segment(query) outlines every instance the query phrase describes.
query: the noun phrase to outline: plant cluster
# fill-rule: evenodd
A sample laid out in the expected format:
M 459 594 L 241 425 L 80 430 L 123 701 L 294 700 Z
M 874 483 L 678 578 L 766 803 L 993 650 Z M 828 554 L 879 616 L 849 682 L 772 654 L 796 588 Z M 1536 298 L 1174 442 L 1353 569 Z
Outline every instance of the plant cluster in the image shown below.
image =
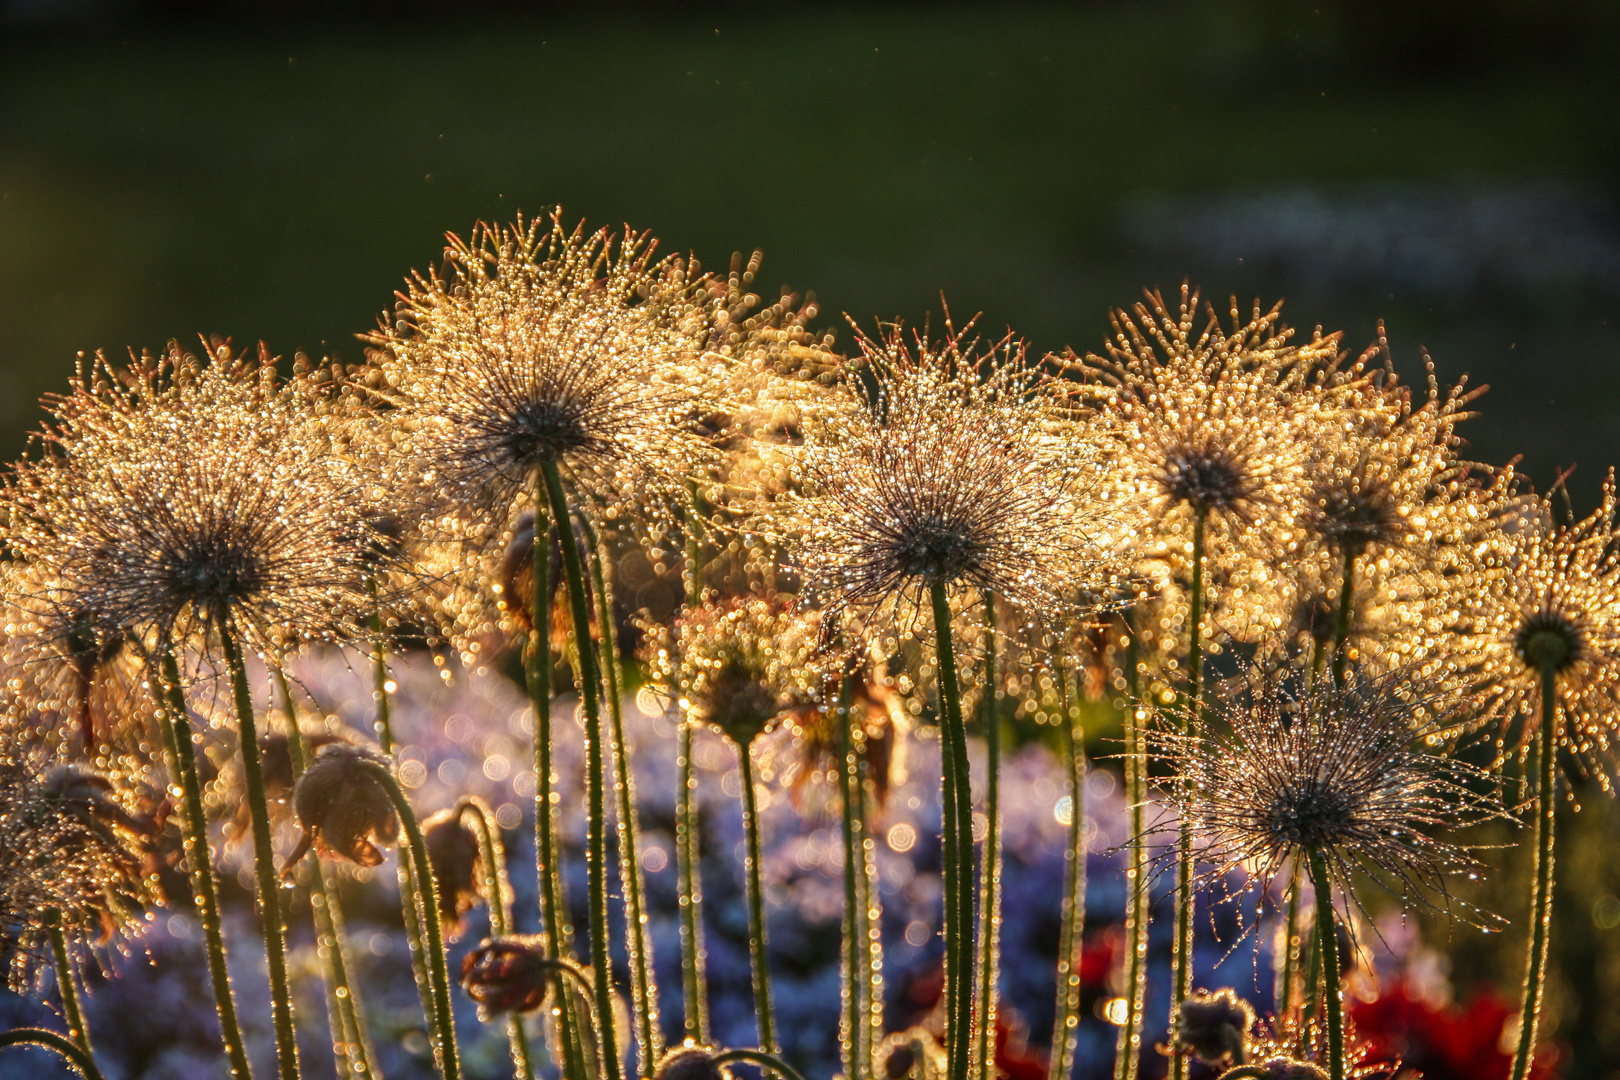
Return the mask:
M 237 760 L 211 786 L 231 786 L 252 853 L 281 1080 L 302 1075 L 286 950 L 287 884 L 309 892 L 319 925 L 331 1037 L 343 1076 L 381 1077 L 334 882 L 343 863 L 378 866 L 395 847 L 403 916 L 435 1062 L 445 1080 L 461 1076 L 446 945 L 474 905 L 488 905 L 492 935 L 463 960 L 459 988 L 508 1033 L 515 1075 L 531 1079 L 542 1062 L 523 1014 L 543 1016 L 544 1054 L 566 1080 L 719 1077 L 743 1063 L 797 1078 L 776 1037 L 754 751 L 762 734 L 786 725 L 799 737 L 805 774 L 834 792 L 843 865 L 843 1075 L 991 1080 L 998 1072 L 1002 726 L 1009 711 L 1055 722 L 1071 791 L 1051 1080 L 1072 1073 L 1079 1022 L 1086 864 L 1083 697 L 1116 694 L 1125 712 L 1123 763 L 1132 828 L 1115 1080 L 1134 1080 L 1148 1055 L 1163 1053 L 1176 1080 L 1200 1061 L 1232 1078 L 1387 1076 L 1399 1063 L 1370 1061 L 1341 1004 L 1370 889 L 1497 924 L 1449 897 L 1449 879 L 1487 869 L 1446 831 L 1488 816 L 1533 816 L 1538 851 L 1515 1080 L 1533 1065 L 1550 927 L 1559 756 L 1612 787 L 1620 664 L 1620 565 L 1612 478 L 1594 515 L 1579 521 L 1512 471 L 1466 461 L 1458 432 L 1476 392 L 1402 383 L 1383 340 L 1354 359 L 1321 329 L 1299 341 L 1274 308 L 1218 313 L 1188 289 L 1116 312 L 1103 354 L 1035 357 L 1012 334 L 990 342 L 944 313 L 942 335 L 882 324 L 840 355 L 807 299 L 756 295 L 757 257 L 718 276 L 683 258 L 658 258 L 647 234 L 568 229 L 556 215 L 451 238 L 440 270 L 411 276 L 356 368 L 237 355 L 227 343 L 86 362 L 0 490 L 6 714 L 0 747 L 0 930 L 13 977 L 44 992 L 51 971 L 69 1034 L 23 1028 L 3 1039 L 47 1044 L 98 1076 L 79 1000 L 80 965 L 136 928 L 182 864 L 205 937 L 225 1056 L 235 1080 L 251 1080 L 221 916 L 199 723 L 234 735 Z M 501 822 L 476 796 L 420 822 L 408 795 L 391 718 L 390 654 L 425 641 L 442 664 L 509 651 L 521 663 L 533 712 L 538 933 L 517 934 Z M 902 1032 L 887 1028 L 873 821 L 886 793 L 895 728 L 920 719 L 939 734 L 944 971 L 941 1008 Z M 713 1045 L 706 981 L 692 731 L 721 732 L 739 761 L 757 1046 Z M 623 702 L 643 678 L 678 723 L 675 854 L 681 895 L 681 1046 L 666 1047 Z M 1191 941 L 1195 892 L 1219 902 L 1259 896 L 1278 931 L 1276 1014 L 1264 1019 L 1231 989 L 1202 990 Z M 324 647 L 366 657 L 375 680 L 372 737 L 302 725 L 289 660 Z M 583 745 L 588 919 L 576 928 L 564 890 L 556 768 L 564 694 L 575 695 Z M 1170 1044 L 1144 1045 L 1147 933 L 1154 917 L 1173 921 Z M 614 572 L 628 549 L 679 587 L 679 605 L 626 618 Z M 1485 740 L 1493 768 L 1534 776 L 1533 794 L 1517 807 L 1465 751 Z M 1173 911 L 1149 909 L 1150 879 L 1173 879 Z M 303 839 L 277 859 L 284 802 Z M 609 963 L 614 924 L 624 926 L 625 979 Z M 984 782 L 974 785 L 969 733 L 984 740 Z M 266 712 L 252 686 L 261 671 L 280 706 Z

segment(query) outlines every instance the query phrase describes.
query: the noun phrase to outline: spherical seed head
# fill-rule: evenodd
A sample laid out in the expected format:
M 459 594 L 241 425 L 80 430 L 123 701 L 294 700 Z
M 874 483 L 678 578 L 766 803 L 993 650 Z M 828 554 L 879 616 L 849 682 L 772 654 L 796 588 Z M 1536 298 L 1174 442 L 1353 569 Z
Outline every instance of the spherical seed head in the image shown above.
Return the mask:
M 1202 857 L 1211 868 L 1199 882 L 1212 887 L 1241 869 L 1249 887 L 1266 889 L 1290 858 L 1302 865 L 1311 853 L 1320 855 L 1334 884 L 1348 891 L 1354 871 L 1365 873 L 1401 899 L 1436 906 L 1430 895 L 1445 896 L 1448 876 L 1476 871 L 1478 865 L 1464 849 L 1429 833 L 1493 814 L 1485 798 L 1467 786 L 1481 777 L 1470 765 L 1411 748 L 1416 740 L 1443 727 L 1452 698 L 1433 698 L 1416 672 L 1399 671 L 1375 678 L 1355 671 L 1340 685 L 1326 674 L 1305 692 L 1250 672 L 1252 690 L 1216 704 L 1183 731 L 1175 724 L 1147 732 L 1150 741 L 1175 772 L 1168 798 L 1206 846 Z
M 1229 1059 L 1241 1059 L 1247 1036 L 1255 1023 L 1255 1014 L 1251 1006 L 1229 989 L 1221 989 L 1214 993 L 1197 993 L 1183 1001 L 1177 1011 L 1174 1038 L 1177 1049 L 1191 1054 L 1208 1064 L 1218 1064 Z
M 462 988 L 478 1004 L 480 1017 L 485 1019 L 503 1014 L 529 1012 L 540 1008 L 547 998 L 558 973 L 558 964 L 547 956 L 543 940 L 537 935 L 512 935 L 486 940 L 463 959 L 461 977 Z
M 714 1062 L 719 1053 L 713 1048 L 688 1044 L 667 1051 L 658 1062 L 653 1073 L 653 1080 L 725 1080 L 727 1074 Z
M 465 916 L 483 897 L 483 870 L 479 837 L 465 822 L 463 805 L 459 805 L 434 813 L 422 821 L 422 827 L 428 858 L 437 886 L 440 916 L 447 936 L 454 940 L 465 930 Z
M 387 788 L 371 771 L 373 767 L 389 767 L 389 759 L 375 750 L 347 743 L 334 743 L 322 748 L 300 777 L 293 791 L 295 813 L 305 835 L 298 856 L 313 842 L 326 852 L 367 867 L 379 865 L 384 858 L 377 844 L 391 845 L 397 841 L 400 824 Z M 296 864 L 297 857 L 289 857 L 288 866 Z
M 1604 484 L 1600 505 L 1585 519 L 1560 526 L 1561 508 L 1550 498 L 1525 499 L 1494 538 L 1492 554 L 1498 570 L 1487 586 L 1465 596 L 1464 625 L 1474 652 L 1467 672 L 1484 690 L 1481 716 L 1496 724 L 1501 759 L 1510 754 L 1509 738 L 1517 728 L 1518 749 L 1523 755 L 1538 736 L 1543 673 L 1554 680 L 1557 704 L 1555 733 L 1561 753 L 1612 793 L 1620 758 L 1615 743 L 1620 734 L 1612 701 L 1620 690 L 1620 532 L 1615 526 L 1616 491 L 1612 472 Z
M 47 605 L 90 621 L 85 630 L 102 643 L 123 639 L 154 649 L 207 640 L 226 628 L 260 652 L 278 653 L 290 639 L 346 639 L 354 634 L 354 615 L 362 603 L 360 567 L 369 529 L 352 512 L 358 501 L 353 475 L 322 430 L 306 382 L 280 382 L 269 354 L 239 363 L 223 345 L 201 362 L 172 345 L 161 359 L 142 355 L 121 366 L 98 359 L 90 378 L 77 377 L 69 394 L 46 402 L 54 418 L 41 437 L 41 452 L 15 468 L 5 488 L 9 546 L 38 570 L 44 592 L 25 600 L 36 611 Z
M 712 456 L 711 446 L 694 421 L 702 407 L 702 366 L 685 318 L 692 303 L 680 263 L 650 261 L 654 246 L 645 234 L 628 233 L 618 242 L 606 231 L 566 230 L 555 212 L 547 227 L 520 219 L 510 228 L 479 225 L 469 241 L 450 236 L 443 274 L 416 275 L 400 295 L 397 317 L 367 339 L 374 345 L 372 386 L 389 404 L 406 453 L 425 484 L 440 493 L 446 512 L 463 519 L 458 531 L 500 531 L 516 504 L 533 498 L 538 469 L 556 464 L 574 498 L 623 510 L 683 496 L 685 479 Z
M 1112 511 L 1091 498 L 1104 467 L 1090 432 L 1027 359 L 1023 345 L 1010 337 L 981 349 L 968 326 L 957 332 L 947 319 L 945 340 L 934 343 L 921 333 L 908 342 L 898 328 L 858 340 L 862 356 L 849 366 L 818 416 L 808 423 L 804 443 L 789 452 L 804 490 L 789 505 L 790 557 L 804 574 L 806 594 L 824 601 L 835 616 L 849 611 L 865 622 L 912 621 L 934 585 L 944 585 L 955 597 L 993 591 L 1032 615 L 1046 616 L 1073 606 L 1071 598 L 1115 572 L 1108 535 Z

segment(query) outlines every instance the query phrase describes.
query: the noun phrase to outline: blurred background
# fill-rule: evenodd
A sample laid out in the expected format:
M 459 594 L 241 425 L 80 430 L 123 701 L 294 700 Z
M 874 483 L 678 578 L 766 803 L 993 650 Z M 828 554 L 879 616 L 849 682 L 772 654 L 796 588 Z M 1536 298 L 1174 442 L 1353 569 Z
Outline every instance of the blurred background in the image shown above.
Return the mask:
M 1500 464 L 1517 455 L 1541 488 L 1571 464 L 1576 507 L 1589 506 L 1620 446 L 1620 11 L 1602 0 L 1107 2 L 1047 7 L 866 5 L 820 8 L 714 3 L 687 9 L 628 4 L 598 16 L 488 3 L 279 3 L 0 0 L 0 458 L 16 457 L 40 419 L 38 395 L 62 388 L 79 351 L 151 347 L 203 333 L 350 360 L 408 270 L 436 264 L 444 232 L 562 205 L 568 218 L 654 229 L 664 245 L 723 271 L 733 251 L 764 250 L 763 289 L 814 290 L 830 327 L 842 317 L 923 319 L 944 293 L 958 319 L 978 311 L 992 334 L 1010 325 L 1040 351 L 1101 346 L 1109 308 L 1189 279 L 1220 307 L 1286 297 L 1290 324 L 1344 331 L 1348 349 L 1369 345 L 1385 319 L 1399 370 L 1421 386 L 1426 346 L 1443 380 L 1492 384 L 1467 432 L 1477 459 Z M 1554 1010 L 1568 1076 L 1605 1076 L 1620 1063 L 1620 876 L 1611 859 L 1619 814 L 1593 787 L 1563 869 Z M 1432 934 L 1459 1000 L 1487 985 L 1516 988 L 1523 935 L 1509 931 L 1492 945 Z M 1523 923 L 1517 889 L 1487 900 Z

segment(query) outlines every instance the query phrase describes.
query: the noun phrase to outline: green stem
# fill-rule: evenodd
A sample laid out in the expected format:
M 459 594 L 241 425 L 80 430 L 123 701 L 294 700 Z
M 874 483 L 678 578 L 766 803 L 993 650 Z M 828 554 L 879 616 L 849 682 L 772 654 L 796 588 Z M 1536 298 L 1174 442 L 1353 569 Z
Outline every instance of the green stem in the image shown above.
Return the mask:
M 1537 749 L 1539 770 L 1538 775 L 1536 870 L 1531 901 L 1531 938 L 1527 955 L 1522 997 L 1518 1044 L 1510 1080 L 1524 1080 L 1534 1059 L 1545 979 L 1554 887 L 1555 787 L 1557 744 L 1557 716 L 1556 675 L 1550 667 L 1541 671 L 1542 715 Z
M 163 708 L 169 750 L 174 760 L 173 774 L 181 785 L 184 825 L 184 846 L 199 917 L 203 926 L 212 987 L 221 1026 L 222 1039 L 233 1080 L 250 1080 L 252 1076 L 230 983 L 216 883 L 208 841 L 207 824 L 191 729 L 177 662 L 170 651 L 162 656 Z
M 1335 684 L 1342 685 L 1346 675 L 1348 662 L 1348 638 L 1350 633 L 1354 590 L 1354 579 L 1357 554 L 1353 548 L 1346 548 L 1343 554 L 1343 567 L 1335 634 L 1335 648 L 1332 668 Z
M 1308 864 L 1316 897 L 1318 938 L 1322 960 L 1322 991 L 1326 1006 L 1328 1045 L 1328 1068 L 1330 1080 L 1345 1080 L 1345 1065 L 1341 986 L 1332 900 L 1332 886 L 1322 854 L 1315 849 L 1307 851 Z
M 599 537 L 583 515 L 577 516 L 592 553 L 589 563 L 597 604 L 598 622 L 602 630 L 603 664 L 611 734 L 610 752 L 616 784 L 620 884 L 624 892 L 627 954 L 631 981 L 636 1043 L 641 1075 L 650 1078 L 663 1052 L 661 1024 L 645 901 L 646 889 L 640 861 L 639 825 L 634 775 L 624 726 L 619 675 L 620 662 L 607 554 Z
M 761 832 L 751 754 L 751 745 L 737 744 L 737 749 L 747 855 L 745 865 L 749 914 L 751 970 L 760 1049 L 773 1053 L 779 1052 L 774 1031 L 774 1014 L 769 973 L 768 944 L 762 878 Z
M 731 1049 L 717 1055 L 711 1060 L 718 1069 L 731 1062 L 746 1062 L 761 1066 L 775 1072 L 786 1080 L 805 1080 L 801 1073 L 775 1054 L 749 1049 Z M 723 1072 L 719 1075 L 727 1075 Z
M 74 1042 L 54 1031 L 36 1028 L 16 1028 L 0 1033 L 0 1048 L 16 1045 L 32 1045 L 52 1050 L 64 1058 L 88 1080 L 103 1080 L 103 1076 L 89 1053 Z
M 860 1075 L 869 1059 L 866 1036 L 864 983 L 861 942 L 864 921 L 859 910 L 861 852 L 856 822 L 859 767 L 851 735 L 852 675 L 847 667 L 840 681 L 837 711 L 834 718 L 840 759 L 839 777 L 842 806 L 841 820 L 844 854 L 843 983 L 843 1014 L 840 1035 L 841 1057 L 845 1077 L 854 1078 Z
M 1174 1028 L 1180 1004 L 1191 994 L 1193 981 L 1193 915 L 1195 899 L 1193 890 L 1194 862 L 1191 821 L 1184 816 L 1179 824 L 1176 895 L 1176 923 L 1173 941 L 1170 1027 Z M 1199 506 L 1194 513 L 1192 576 L 1188 630 L 1189 639 L 1188 660 L 1189 690 L 1181 733 L 1187 736 L 1201 709 L 1203 647 L 1201 629 L 1204 605 L 1205 545 L 1208 510 Z M 1170 1063 L 1170 1080 L 1185 1080 L 1188 1068 L 1188 1057 L 1175 1054 Z
M 856 843 L 859 856 L 858 894 L 857 899 L 861 984 L 866 1003 L 866 1032 L 867 1067 L 872 1068 L 872 1058 L 885 1036 L 882 950 L 881 939 L 881 894 L 874 843 L 870 835 L 868 794 L 872 781 L 870 774 L 871 764 L 860 747 L 856 750 L 854 779 Z M 864 732 L 861 747 L 865 747 Z
M 999 961 L 1001 844 L 999 805 L 1000 729 L 994 596 L 987 591 L 983 596 L 985 622 L 984 631 L 985 672 L 980 711 L 981 724 L 986 744 L 986 769 L 985 810 L 987 827 L 981 850 L 976 933 L 977 999 L 975 1014 L 974 1071 L 979 1080 L 992 1080 L 995 1076 L 995 1041 Z
M 1069 676 L 1060 668 L 1064 709 L 1063 737 L 1072 813 L 1065 857 L 1065 878 L 1061 915 L 1062 919 L 1057 970 L 1057 994 L 1048 1080 L 1067 1080 L 1072 1074 L 1078 1035 L 1082 986 L 1080 972 L 1086 915 L 1087 859 L 1084 829 L 1086 758 L 1077 686 L 1071 694 Z
M 327 985 L 329 1026 L 341 1076 L 369 1080 L 376 1075 L 375 1055 L 361 995 L 349 972 L 353 966 L 343 911 L 334 879 L 328 877 L 318 856 L 307 860 L 313 879 L 310 901 L 317 934 L 317 947 Z M 309 751 L 299 722 L 296 703 L 283 666 L 278 664 L 271 668 L 283 703 L 289 757 L 295 784 L 307 765 Z
M 579 550 L 569 527 L 570 512 L 557 463 L 551 460 L 541 466 L 553 518 L 558 522 L 571 610 L 572 631 L 577 648 L 580 690 L 585 718 L 587 802 L 587 868 L 590 887 L 590 943 L 596 1000 L 597 1047 L 605 1080 L 622 1080 L 622 1065 L 612 1024 L 613 1010 L 609 945 L 605 789 L 605 771 L 599 677 L 594 649 L 589 634 L 590 617 Z
M 483 891 L 488 908 L 492 937 L 505 937 L 513 932 L 510 908 L 512 891 L 507 869 L 506 856 L 499 827 L 487 805 L 478 797 L 465 797 L 457 802 L 457 816 L 461 819 L 471 818 L 479 838 L 483 879 Z M 523 1080 L 533 1080 L 534 1072 L 530 1049 L 521 1016 L 509 1013 L 506 1020 L 511 1054 L 517 1077 Z
M 701 837 L 694 797 L 696 786 L 692 755 L 693 727 L 682 709 L 679 719 L 677 762 L 676 858 L 681 895 L 679 899 L 685 1035 L 701 1045 L 709 1042 L 706 975 L 703 967 L 706 957 L 702 926 Z M 699 525 L 695 508 L 685 513 L 684 576 L 687 609 L 694 609 L 703 601 L 699 577 Z M 679 663 L 672 664 L 672 690 L 675 701 L 683 699 L 683 689 L 679 684 Z M 688 486 L 695 504 L 698 494 L 695 482 Z
M 261 758 L 252 694 L 241 652 L 231 628 L 222 622 L 218 627 L 223 655 L 230 671 L 254 845 L 255 874 L 264 931 L 279 1071 L 282 1080 L 297 1080 L 300 1074 L 290 983 L 286 964 L 285 927 Z
M 79 991 L 59 910 L 51 909 L 45 915 L 56 980 L 70 1037 L 87 1055 L 92 1053 L 88 1029 L 82 1013 Z
M 528 688 L 536 719 L 533 739 L 537 888 L 543 934 L 552 959 L 571 960 L 573 956 L 573 929 L 564 895 L 554 786 L 552 708 L 552 662 L 550 638 L 550 568 L 549 545 L 551 531 L 543 480 L 536 474 L 532 565 L 531 629 L 525 658 Z M 553 1012 L 563 1075 L 569 1080 L 589 1080 L 574 994 L 557 978 Z
M 1117 1041 L 1114 1080 L 1135 1080 L 1139 1066 L 1145 1002 L 1149 921 L 1149 855 L 1145 840 L 1145 813 L 1147 760 L 1136 720 L 1139 697 L 1139 657 L 1134 627 L 1128 613 L 1124 617 L 1123 649 L 1126 686 L 1126 714 L 1124 718 L 1126 795 L 1129 805 L 1131 829 L 1127 871 L 1127 900 L 1125 933 L 1126 965 L 1124 988 L 1127 1005 L 1125 1022 L 1120 1028 Z M 1066 1076 L 1051 1080 L 1068 1080 Z
M 414 865 L 416 878 L 422 885 L 420 892 L 403 898 L 405 904 L 419 903 L 418 921 L 426 929 L 431 988 L 433 997 L 434 1047 L 443 1080 L 460 1080 L 460 1063 L 454 1027 L 447 962 L 440 920 L 438 891 L 428 858 L 425 841 L 419 821 L 401 785 L 390 768 L 379 763 L 367 761 L 360 766 L 383 787 L 392 802 L 407 837 L 409 857 Z
M 1293 1003 L 1293 994 L 1296 968 L 1301 948 L 1300 923 L 1301 918 L 1299 865 L 1297 858 L 1290 868 L 1289 897 L 1285 915 L 1284 934 L 1278 966 L 1278 974 L 1274 992 L 1276 1006 L 1275 1013 L 1279 1018 L 1286 1015 Z
M 951 1080 L 967 1080 L 971 1053 L 974 926 L 972 878 L 972 831 L 970 773 L 959 685 L 952 640 L 951 615 L 944 583 L 936 580 L 930 587 L 935 628 L 945 781 L 944 823 L 946 886 L 945 905 L 947 1036 L 948 1074 Z

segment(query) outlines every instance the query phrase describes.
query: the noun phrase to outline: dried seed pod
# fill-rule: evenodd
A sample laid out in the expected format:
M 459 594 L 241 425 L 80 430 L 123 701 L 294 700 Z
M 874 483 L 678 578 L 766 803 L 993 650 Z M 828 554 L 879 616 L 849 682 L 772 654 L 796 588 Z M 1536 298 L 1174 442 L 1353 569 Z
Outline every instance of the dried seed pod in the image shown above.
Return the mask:
M 313 843 L 321 850 L 367 867 L 377 865 L 384 859 L 376 844 L 392 845 L 398 838 L 400 824 L 388 791 L 370 772 L 370 765 L 388 767 L 390 760 L 373 749 L 337 742 L 321 749 L 299 780 L 294 790 L 294 809 L 304 832 L 302 842 L 286 863 L 289 872 Z
M 1177 1012 L 1174 1039 L 1178 1051 L 1188 1052 L 1207 1064 L 1216 1065 L 1230 1059 L 1241 1059 L 1246 1039 L 1255 1022 L 1255 1015 L 1251 1006 L 1229 989 L 1222 989 L 1214 993 L 1196 993 L 1182 1002 Z
M 478 1004 L 480 1017 L 484 1019 L 503 1014 L 531 1012 L 542 1006 L 563 966 L 560 962 L 546 955 L 543 939 L 538 935 L 510 935 L 506 937 L 487 939 L 465 957 L 462 964 L 461 981 L 464 990 Z
M 719 1053 L 711 1047 L 695 1045 L 689 1042 L 682 1046 L 668 1051 L 658 1063 L 653 1072 L 653 1080 L 726 1080 L 727 1074 L 714 1062 Z
M 463 820 L 463 807 L 459 805 L 435 813 L 421 823 L 429 862 L 437 887 L 440 916 L 447 936 L 454 941 L 465 929 L 465 914 L 485 899 L 483 885 L 484 874 L 479 837 Z

